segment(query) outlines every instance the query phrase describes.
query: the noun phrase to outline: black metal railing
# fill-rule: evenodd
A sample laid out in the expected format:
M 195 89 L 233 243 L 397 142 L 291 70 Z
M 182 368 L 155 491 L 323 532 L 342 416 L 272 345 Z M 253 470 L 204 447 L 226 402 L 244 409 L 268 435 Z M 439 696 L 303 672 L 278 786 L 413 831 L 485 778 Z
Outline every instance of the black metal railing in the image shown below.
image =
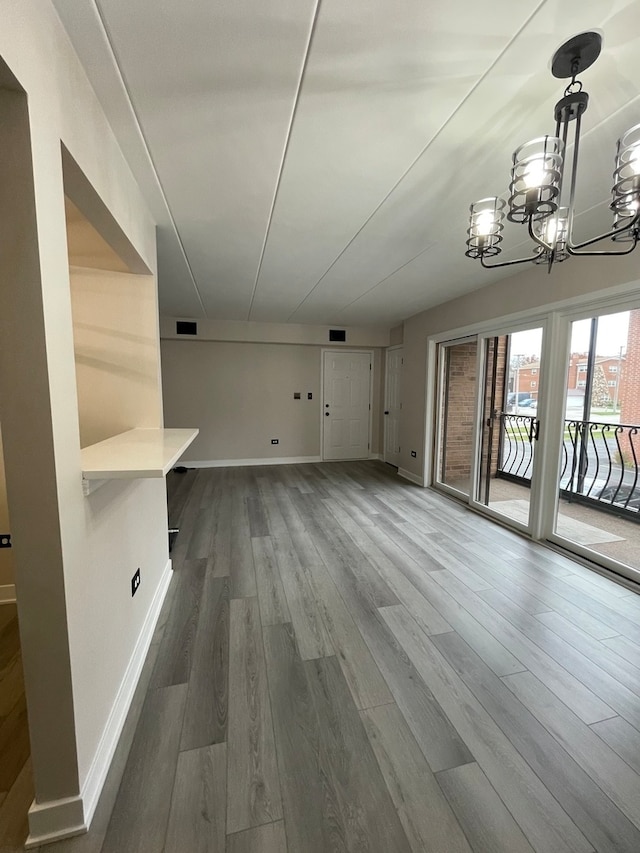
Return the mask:
M 563 462 L 560 480 L 560 492 L 569 499 L 597 503 L 601 508 L 627 515 L 633 515 L 637 521 L 640 508 L 640 427 L 635 425 L 617 424 L 577 420 L 566 420 L 563 447 Z
M 568 419 L 564 422 L 561 472 L 559 485 L 561 494 L 565 499 L 597 506 L 601 509 L 640 521 L 640 426 L 632 425 Z M 537 427 L 537 418 L 530 416 L 502 414 L 499 459 L 497 476 L 518 481 L 525 485 L 530 485 L 533 462 L 535 431 Z
M 500 432 L 498 462 L 498 476 L 525 482 L 529 484 L 531 479 L 533 463 L 533 444 L 536 434 L 537 419 L 535 416 L 500 413 Z

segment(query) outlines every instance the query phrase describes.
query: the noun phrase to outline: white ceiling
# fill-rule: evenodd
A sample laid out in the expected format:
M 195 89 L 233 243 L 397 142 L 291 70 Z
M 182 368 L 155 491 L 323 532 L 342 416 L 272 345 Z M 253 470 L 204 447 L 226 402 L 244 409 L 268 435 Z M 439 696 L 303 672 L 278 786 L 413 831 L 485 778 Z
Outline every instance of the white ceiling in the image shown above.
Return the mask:
M 388 325 L 510 273 L 487 272 L 464 256 L 469 202 L 507 191 L 511 152 L 525 140 L 554 131 L 553 106 L 565 86 L 549 72 L 549 59 L 560 43 L 583 29 L 600 29 L 604 36 L 603 55 L 582 77 L 592 99 L 585 119 L 578 202 L 580 235 L 609 228 L 608 205 L 616 137 L 640 119 L 640 1 L 631 0 L 320 0 L 53 0 L 158 223 L 161 312 L 165 315 L 279 322 Z M 505 235 L 514 248 L 523 238 L 513 225 Z

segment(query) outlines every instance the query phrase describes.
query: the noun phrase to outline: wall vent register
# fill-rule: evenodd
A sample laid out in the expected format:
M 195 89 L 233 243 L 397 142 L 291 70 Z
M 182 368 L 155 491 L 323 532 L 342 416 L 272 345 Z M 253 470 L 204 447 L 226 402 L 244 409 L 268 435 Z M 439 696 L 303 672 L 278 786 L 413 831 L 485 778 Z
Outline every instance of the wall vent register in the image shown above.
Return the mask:
M 176 321 L 176 334 L 189 335 L 197 335 L 197 322 L 191 321 Z
M 330 329 L 329 332 L 329 342 L 346 342 L 346 330 Z

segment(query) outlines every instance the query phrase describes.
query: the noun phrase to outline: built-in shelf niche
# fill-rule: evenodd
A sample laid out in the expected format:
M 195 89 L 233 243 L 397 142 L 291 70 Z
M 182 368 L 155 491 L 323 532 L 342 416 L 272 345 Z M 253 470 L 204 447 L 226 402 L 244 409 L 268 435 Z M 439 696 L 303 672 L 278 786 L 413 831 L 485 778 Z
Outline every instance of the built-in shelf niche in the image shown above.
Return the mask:
M 106 480 L 163 477 L 197 435 L 197 430 L 163 430 L 157 293 L 155 277 L 68 154 L 63 149 L 63 169 L 65 181 L 65 206 L 80 439 L 84 490 L 87 495 Z

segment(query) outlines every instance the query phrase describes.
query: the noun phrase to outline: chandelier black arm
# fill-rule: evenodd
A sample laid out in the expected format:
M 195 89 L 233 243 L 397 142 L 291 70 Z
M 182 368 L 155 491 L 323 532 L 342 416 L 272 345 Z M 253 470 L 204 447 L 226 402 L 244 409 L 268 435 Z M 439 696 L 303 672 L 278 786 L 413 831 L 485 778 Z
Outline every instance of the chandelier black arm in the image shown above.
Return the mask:
M 595 253 L 590 253 L 576 252 L 575 250 L 584 248 L 606 239 L 611 238 L 617 235 L 633 229 L 640 223 L 640 208 L 631 222 L 614 229 L 606 233 L 581 243 L 574 244 L 568 239 L 567 244 L 568 252 L 573 255 L 585 254 L 584 255 Z M 610 252 L 602 251 L 595 254 L 628 254 L 628 252 Z
M 486 269 L 493 269 L 519 264 L 525 263 L 529 263 L 533 262 L 534 258 L 533 256 L 531 257 L 520 259 L 502 262 L 489 265 L 490 264 L 485 263 L 483 254 L 480 258 L 482 266 Z
M 528 218 L 528 231 L 529 235 L 533 240 L 545 250 L 551 252 L 552 250 L 552 246 L 548 244 L 536 235 L 533 229 L 533 221 L 531 215 Z
M 579 257 L 588 256 L 621 256 L 630 254 L 636 247 L 638 243 L 638 234 L 636 233 L 632 244 L 629 249 L 622 251 L 596 250 L 592 251 L 575 251 L 569 246 L 567 247 L 570 255 Z

